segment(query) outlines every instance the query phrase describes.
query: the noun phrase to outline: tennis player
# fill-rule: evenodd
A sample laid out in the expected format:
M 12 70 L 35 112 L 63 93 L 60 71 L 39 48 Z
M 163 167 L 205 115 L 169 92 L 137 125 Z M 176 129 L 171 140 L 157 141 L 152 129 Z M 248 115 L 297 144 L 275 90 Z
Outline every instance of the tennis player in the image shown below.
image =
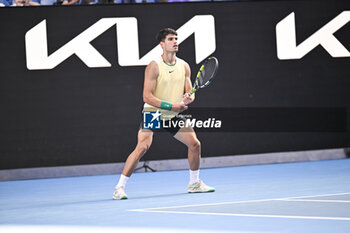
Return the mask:
M 183 60 L 177 57 L 176 54 L 178 52 L 177 33 L 174 29 L 167 28 L 159 31 L 157 38 L 164 53 L 158 59 L 153 61 L 146 67 L 145 74 L 143 95 L 144 103 L 144 111 L 161 111 L 161 120 L 175 119 L 177 114 L 187 109 L 187 105 L 194 101 L 194 95 L 188 94 L 192 88 L 191 79 L 191 73 L 189 65 Z M 187 191 L 190 193 L 207 192 L 214 192 L 215 188 L 206 185 L 199 178 L 199 173 L 201 154 L 201 145 L 193 129 L 188 126 L 183 128 L 175 128 L 169 129 L 169 132 L 178 140 L 188 147 L 188 159 L 190 170 L 190 179 Z M 132 174 L 141 158 L 147 151 L 151 145 L 153 137 L 153 130 L 139 128 L 138 135 L 138 141 L 136 147 L 132 153 L 128 156 L 118 183 L 115 188 L 113 198 L 119 200 L 128 198 L 125 192 L 125 187 L 128 180 Z

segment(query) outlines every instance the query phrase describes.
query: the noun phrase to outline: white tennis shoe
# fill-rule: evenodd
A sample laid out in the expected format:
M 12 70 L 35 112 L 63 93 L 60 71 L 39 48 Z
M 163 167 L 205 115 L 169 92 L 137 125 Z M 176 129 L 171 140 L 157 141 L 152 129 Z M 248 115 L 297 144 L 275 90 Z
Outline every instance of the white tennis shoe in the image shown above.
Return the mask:
M 215 188 L 213 187 L 211 187 L 205 184 L 203 181 L 199 180 L 198 182 L 191 184 L 188 185 L 188 190 L 187 188 L 188 193 L 196 193 L 211 192 L 215 192 Z
M 123 186 L 119 186 L 121 187 L 117 187 L 114 189 L 113 198 L 115 200 L 117 200 L 128 199 L 128 198 L 125 192 L 125 187 Z

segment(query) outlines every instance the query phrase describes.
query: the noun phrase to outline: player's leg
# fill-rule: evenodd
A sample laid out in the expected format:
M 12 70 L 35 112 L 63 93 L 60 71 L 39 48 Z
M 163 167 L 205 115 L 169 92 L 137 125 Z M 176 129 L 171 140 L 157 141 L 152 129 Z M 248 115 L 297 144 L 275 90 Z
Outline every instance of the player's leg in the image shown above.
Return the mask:
M 199 178 L 199 172 L 201 156 L 201 144 L 197 137 L 195 132 L 194 131 L 191 127 L 184 127 L 179 130 L 174 136 L 174 138 L 175 138 L 184 144 L 188 147 L 188 160 L 190 168 L 190 181 L 188 187 L 188 192 L 192 193 L 195 192 L 214 192 L 215 188 L 205 185 Z
M 125 192 L 125 186 L 127 181 L 135 169 L 143 155 L 147 152 L 152 143 L 153 136 L 153 132 L 151 130 L 141 129 L 138 132 L 138 141 L 136 147 L 128 157 L 126 161 L 121 175 L 118 183 L 114 191 L 113 199 L 127 199 L 127 196 Z
M 190 168 L 192 171 L 199 170 L 200 166 L 201 152 L 201 146 L 200 142 L 197 138 L 196 134 L 193 129 L 189 127 L 190 128 L 182 128 L 174 135 L 174 139 L 175 138 L 184 144 L 188 147 L 188 160 Z
M 138 133 L 138 141 L 136 146 L 134 150 L 128 157 L 124 166 L 124 168 L 122 174 L 125 176 L 130 177 L 133 172 L 138 164 L 143 155 L 147 152 L 152 143 L 153 137 L 153 133 L 151 130 L 145 129 L 140 129 Z

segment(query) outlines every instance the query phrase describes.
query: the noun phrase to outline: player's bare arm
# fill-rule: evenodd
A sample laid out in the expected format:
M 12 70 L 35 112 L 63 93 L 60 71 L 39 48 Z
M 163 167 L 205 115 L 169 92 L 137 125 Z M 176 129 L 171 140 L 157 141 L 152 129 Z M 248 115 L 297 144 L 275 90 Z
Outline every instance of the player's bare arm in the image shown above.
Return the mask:
M 156 107 L 160 107 L 161 101 L 161 100 L 153 95 L 154 92 L 156 87 L 157 77 L 159 73 L 158 66 L 155 61 L 153 61 L 146 67 L 145 74 L 144 83 L 143 98 L 144 102 L 148 104 Z
M 182 101 L 184 103 L 187 105 L 193 102 L 195 98 L 195 96 L 194 94 L 190 95 L 189 94 L 192 88 L 191 77 L 191 71 L 190 67 L 186 61 L 185 64 L 185 92 L 184 97 Z

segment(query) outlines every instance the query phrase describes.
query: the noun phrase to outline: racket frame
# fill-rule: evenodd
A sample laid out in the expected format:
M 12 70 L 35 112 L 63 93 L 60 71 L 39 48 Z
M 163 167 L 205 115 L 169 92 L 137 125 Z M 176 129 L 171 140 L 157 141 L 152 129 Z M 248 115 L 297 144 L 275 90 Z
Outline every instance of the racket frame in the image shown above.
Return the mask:
M 189 93 L 189 95 L 191 95 L 197 91 L 198 89 L 203 88 L 209 85 L 213 80 L 217 72 L 218 68 L 218 59 L 215 57 L 210 57 L 206 59 L 200 68 L 197 74 L 195 81 L 193 85 L 193 87 Z M 201 74 L 206 65 L 211 59 L 214 59 L 216 64 L 215 69 L 208 81 L 203 84 L 204 85 L 199 86 L 199 82 L 198 81 Z

